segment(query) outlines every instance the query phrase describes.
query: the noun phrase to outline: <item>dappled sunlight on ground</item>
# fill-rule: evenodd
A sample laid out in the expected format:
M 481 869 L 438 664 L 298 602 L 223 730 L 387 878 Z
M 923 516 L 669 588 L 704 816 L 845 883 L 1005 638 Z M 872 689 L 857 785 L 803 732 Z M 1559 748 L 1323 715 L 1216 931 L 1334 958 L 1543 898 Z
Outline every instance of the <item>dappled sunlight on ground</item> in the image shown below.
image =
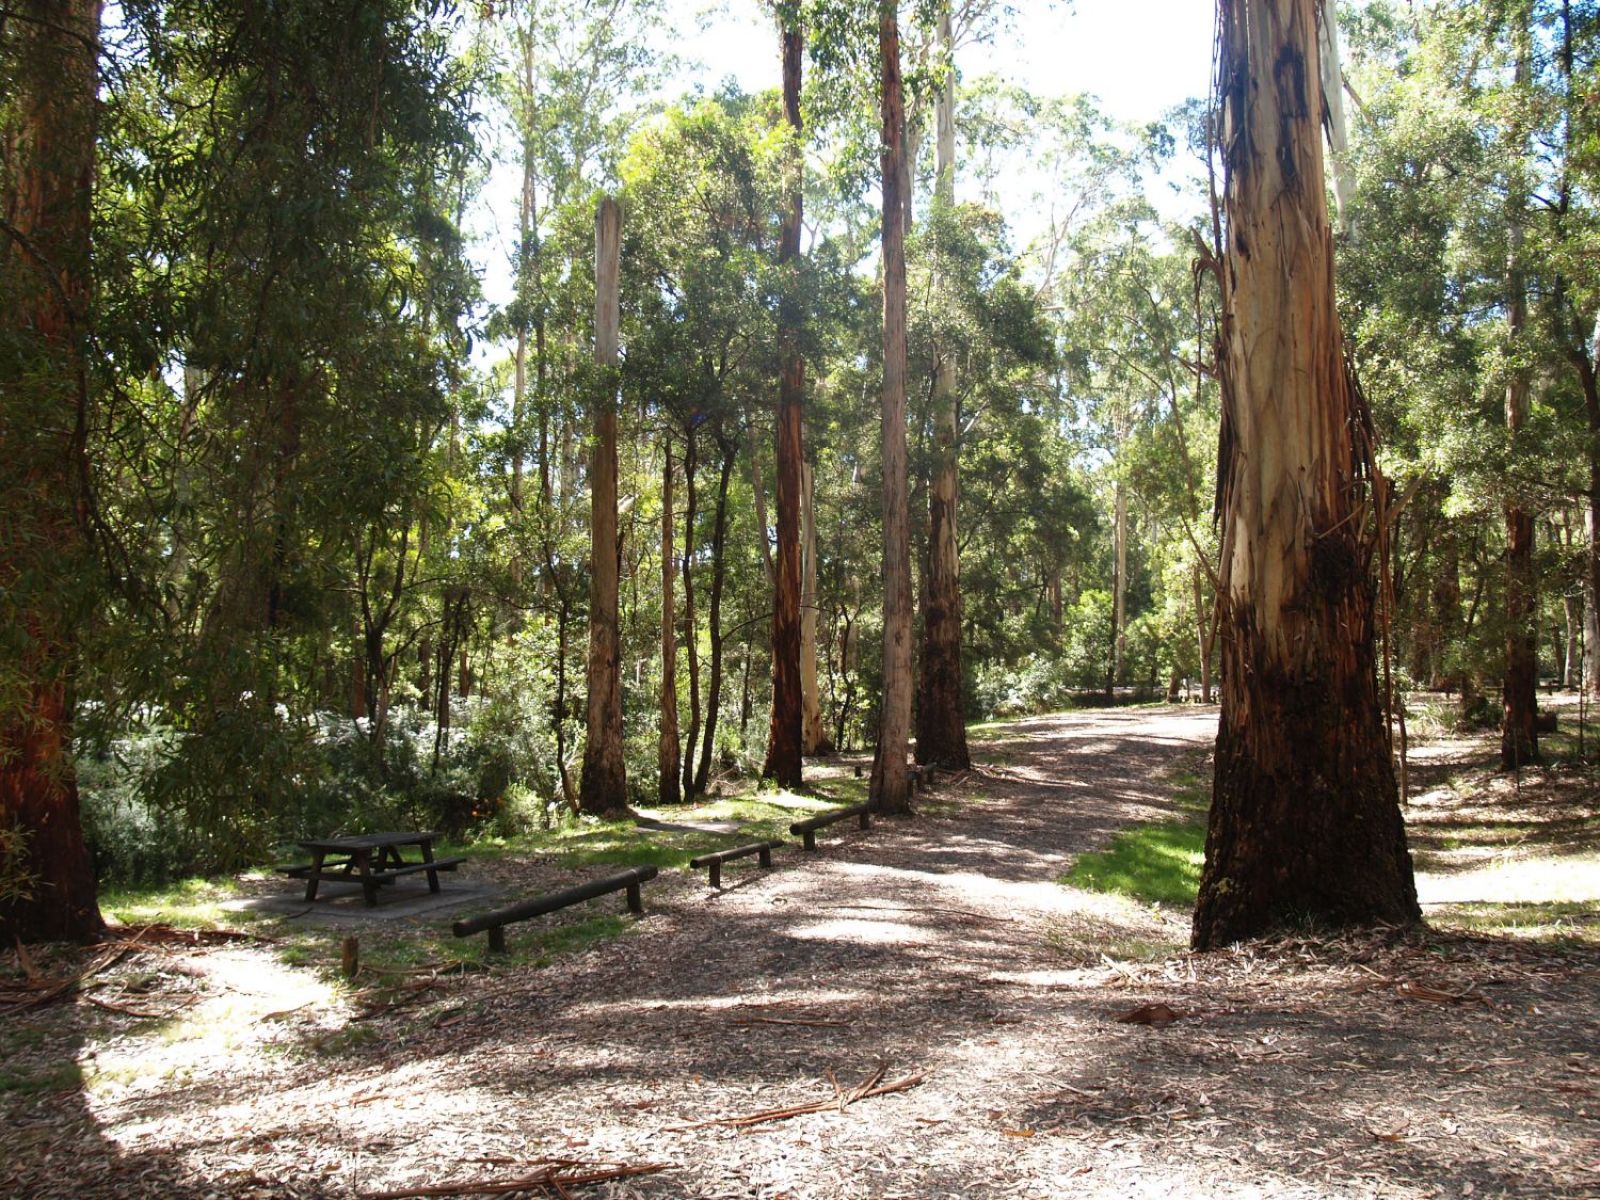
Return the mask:
M 1202 772 L 1215 712 L 1181 708 L 1059 715 L 986 732 L 998 758 L 919 797 L 923 816 L 829 827 L 813 855 L 790 846 L 767 872 L 747 867 L 722 892 L 669 869 L 646 890 L 646 918 L 543 969 L 517 964 L 375 996 L 343 990 L 255 945 L 203 955 L 208 991 L 168 1026 L 110 1038 L 85 1028 L 79 1058 L 101 1071 L 112 1052 L 166 1079 L 116 1094 L 90 1083 L 46 1131 L 14 1122 L 19 1157 L 0 1171 L 19 1196 L 334 1197 L 513 1176 L 541 1159 L 668 1165 L 670 1170 L 581 1192 L 616 1200 L 777 1200 L 1192 1197 L 1204 1200 L 1478 1196 L 1575 1197 L 1600 1194 L 1600 1026 L 1594 1003 L 1600 957 L 1594 946 L 1451 934 L 1308 935 L 1198 957 L 1185 952 L 1189 914 L 1056 882 L 1075 859 L 1133 821 L 1168 820 L 1181 811 L 1172 772 Z M 1425 894 L 1461 896 L 1492 883 L 1495 895 L 1594 898 L 1600 857 L 1584 851 L 1552 874 L 1515 855 L 1421 878 Z M 877 1078 L 894 1089 L 845 1104 L 850 1089 Z M 1170 1016 L 1152 1024 L 1119 1021 L 1159 1003 Z M 729 1123 L 799 1106 L 816 1111 L 744 1125 Z M 231 1033 L 212 1035 L 204 1015 L 224 1016 Z M 56 1167 L 66 1153 L 83 1167 L 67 1180 Z

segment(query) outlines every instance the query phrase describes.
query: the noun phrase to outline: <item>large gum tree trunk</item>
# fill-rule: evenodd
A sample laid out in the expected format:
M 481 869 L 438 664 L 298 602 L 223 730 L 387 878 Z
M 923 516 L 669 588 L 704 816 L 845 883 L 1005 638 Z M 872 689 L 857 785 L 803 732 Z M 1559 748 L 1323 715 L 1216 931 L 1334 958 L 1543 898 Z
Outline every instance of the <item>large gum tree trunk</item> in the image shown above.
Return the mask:
M 84 527 L 85 428 L 88 399 L 85 348 L 90 292 L 90 205 L 94 171 L 99 5 L 95 0 L 28 1 L 0 22 L 0 58 L 13 89 L 0 112 L 9 168 L 0 197 L 7 229 L 0 233 L 0 632 L 0 941 L 90 940 L 104 929 L 82 830 L 71 743 L 71 679 L 76 653 L 72 628 L 81 606 L 87 554 Z
M 1345 367 L 1334 297 L 1332 242 L 1325 206 L 1317 95 L 1317 0 L 1219 0 L 1227 229 L 1220 364 L 1223 388 L 1222 487 L 1222 703 L 1206 858 L 1192 932 L 1196 949 L 1216 948 L 1279 926 L 1311 919 L 1333 924 L 1416 921 L 1420 916 L 1379 702 L 1374 645 L 1373 535 L 1363 514 L 1371 485 L 1370 423 Z
M 803 39 L 798 25 L 786 25 L 781 34 L 783 101 L 790 138 L 785 164 L 786 201 L 780 228 L 778 262 L 783 288 L 779 306 L 777 337 L 781 373 L 778 404 L 775 472 L 777 519 L 777 547 L 774 582 L 773 649 L 773 689 L 768 744 L 762 775 L 787 788 L 798 788 L 802 781 L 803 690 L 801 675 L 801 558 L 800 529 L 803 407 L 806 372 L 800 346 L 801 320 L 798 274 L 802 215 L 802 122 L 800 106 Z
M 904 150 L 904 116 L 896 0 L 880 0 L 882 230 L 884 271 L 882 426 L 884 603 L 883 686 L 877 751 L 870 783 L 870 802 L 876 810 L 888 813 L 909 812 L 910 798 L 906 756 L 910 735 L 912 605 L 907 480 L 906 399 L 907 341 L 906 317 L 905 210 L 901 194 L 907 189 Z
M 942 347 L 936 359 L 933 390 L 935 458 L 929 489 L 929 535 L 917 714 L 916 761 L 949 769 L 968 769 L 971 764 L 965 733 L 962 693 L 961 605 L 957 524 L 959 468 L 958 430 L 959 406 L 954 355 L 949 347 Z M 955 200 L 955 95 L 954 66 L 949 64 L 936 101 L 936 197 L 947 215 Z M 949 4 L 939 14 L 939 38 L 947 59 L 954 52 Z
M 587 736 L 578 792 L 583 813 L 608 814 L 627 810 L 620 670 L 618 500 L 618 420 L 615 385 L 619 330 L 619 296 L 620 210 L 614 198 L 600 200 L 596 215 L 596 360 L 601 378 L 595 390 L 591 533 L 590 638 L 588 668 Z

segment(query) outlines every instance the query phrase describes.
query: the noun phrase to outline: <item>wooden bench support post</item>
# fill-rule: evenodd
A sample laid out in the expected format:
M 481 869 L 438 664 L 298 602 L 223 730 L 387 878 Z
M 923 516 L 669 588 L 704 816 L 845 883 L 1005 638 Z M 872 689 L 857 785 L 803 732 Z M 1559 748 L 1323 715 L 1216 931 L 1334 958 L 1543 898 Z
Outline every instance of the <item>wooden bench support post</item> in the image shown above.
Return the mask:
M 860 829 L 869 829 L 871 822 L 871 812 L 868 805 L 863 804 L 843 808 L 820 814 L 792 824 L 790 828 L 791 833 L 802 838 L 803 849 L 810 851 L 816 850 L 815 833 L 819 828 L 853 817 L 858 818 Z
M 498 925 L 490 927 L 487 931 L 488 951 L 493 954 L 504 955 L 508 952 L 505 936 L 504 926 Z
M 758 854 L 761 868 L 770 868 L 772 864 L 771 851 L 784 845 L 781 839 L 750 844 L 698 856 L 690 860 L 689 867 L 694 868 L 705 867 L 709 869 L 709 887 L 721 888 L 721 867 L 725 862 Z

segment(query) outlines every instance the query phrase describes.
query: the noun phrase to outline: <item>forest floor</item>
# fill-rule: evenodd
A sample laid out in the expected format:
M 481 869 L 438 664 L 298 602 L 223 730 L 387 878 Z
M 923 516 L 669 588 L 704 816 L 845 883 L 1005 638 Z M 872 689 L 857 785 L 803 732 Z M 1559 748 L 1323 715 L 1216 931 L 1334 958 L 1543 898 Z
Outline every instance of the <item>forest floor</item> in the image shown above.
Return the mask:
M 580 916 L 591 934 L 564 953 L 492 966 L 438 941 L 418 960 L 381 962 L 384 930 L 361 928 L 364 968 L 353 984 L 337 978 L 337 937 L 304 942 L 290 918 L 254 918 L 245 939 L 126 927 L 105 948 L 0 957 L 0 1195 L 23 1197 L 357 1197 L 485 1194 L 839 1200 L 858 1197 L 1594 1197 L 1600 1194 L 1600 810 L 1595 769 L 1566 766 L 1495 776 L 1489 739 L 1414 728 L 1408 815 L 1429 928 L 1342 936 L 1315 932 L 1190 955 L 1186 910 L 1062 883 L 1075 860 L 1146 829 L 1193 826 L 1215 710 L 1177 707 L 1072 713 L 974 730 L 975 770 L 924 793 L 915 819 L 832 826 L 814 856 L 784 850 L 770 873 L 731 864 L 720 893 L 692 873 L 668 869 L 645 889 L 646 919 Z M 531 890 L 571 875 L 513 854 L 481 868 Z M 75 990 L 48 1004 L 43 981 L 86 973 Z

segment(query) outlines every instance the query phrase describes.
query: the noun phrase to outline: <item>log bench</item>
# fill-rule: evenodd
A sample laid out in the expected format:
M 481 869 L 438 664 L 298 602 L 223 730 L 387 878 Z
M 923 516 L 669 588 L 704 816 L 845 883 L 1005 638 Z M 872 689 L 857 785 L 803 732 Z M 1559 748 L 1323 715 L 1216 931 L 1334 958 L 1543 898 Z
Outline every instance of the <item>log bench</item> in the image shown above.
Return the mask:
M 645 865 L 517 903 L 476 916 L 454 922 L 452 927 L 455 937 L 466 937 L 486 930 L 488 936 L 488 948 L 491 953 L 506 954 L 505 925 L 550 913 L 608 893 L 626 889 L 628 910 L 635 915 L 643 915 L 641 884 L 657 877 L 658 869 L 655 865 Z
M 815 834 L 817 830 L 840 821 L 854 817 L 859 819 L 859 827 L 864 830 L 870 827 L 871 820 L 870 807 L 866 804 L 860 804 L 830 811 L 793 823 L 790 827 L 791 834 L 802 838 L 804 851 L 816 851 Z
M 765 869 L 772 866 L 771 852 L 786 845 L 782 840 L 774 839 L 698 856 L 690 860 L 689 867 L 696 869 L 709 867 L 709 887 L 721 888 L 721 868 L 724 862 L 759 854 L 759 866 Z

